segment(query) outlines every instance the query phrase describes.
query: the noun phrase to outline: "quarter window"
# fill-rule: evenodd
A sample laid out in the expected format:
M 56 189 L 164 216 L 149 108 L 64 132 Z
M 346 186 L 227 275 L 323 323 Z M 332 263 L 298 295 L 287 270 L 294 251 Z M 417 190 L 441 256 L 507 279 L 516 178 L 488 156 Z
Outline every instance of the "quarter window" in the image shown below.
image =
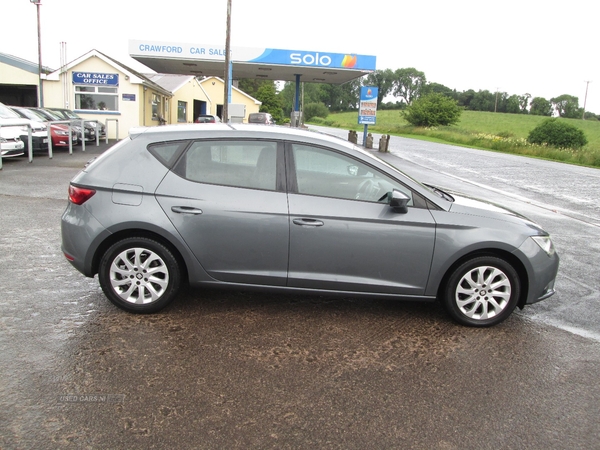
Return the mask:
M 277 168 L 277 144 L 273 142 L 212 141 L 200 141 L 192 144 L 174 170 L 179 175 L 194 182 L 249 188 L 269 190 L 276 190 Z

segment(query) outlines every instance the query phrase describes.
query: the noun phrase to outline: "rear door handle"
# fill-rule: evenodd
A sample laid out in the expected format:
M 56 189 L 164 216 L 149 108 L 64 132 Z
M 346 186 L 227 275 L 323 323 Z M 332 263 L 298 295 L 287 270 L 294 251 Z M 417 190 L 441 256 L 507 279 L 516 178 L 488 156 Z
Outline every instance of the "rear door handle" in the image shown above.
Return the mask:
M 293 223 L 297 225 L 304 226 L 317 227 L 325 225 L 323 221 L 312 219 L 304 218 L 302 219 L 293 219 Z
M 175 206 L 171 207 L 171 210 L 176 213 L 187 214 L 197 215 L 202 214 L 202 210 L 197 208 L 184 206 Z

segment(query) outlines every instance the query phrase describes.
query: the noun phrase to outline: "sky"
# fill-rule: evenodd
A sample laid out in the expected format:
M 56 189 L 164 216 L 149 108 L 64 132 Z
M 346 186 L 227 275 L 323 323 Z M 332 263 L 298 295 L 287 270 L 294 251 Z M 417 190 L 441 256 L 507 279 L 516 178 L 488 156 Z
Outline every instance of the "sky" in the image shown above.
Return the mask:
M 600 60 L 597 41 L 598 16 L 594 0 L 571 0 L 564 2 L 533 0 L 368 0 L 232 0 L 231 19 L 231 47 L 269 48 L 373 55 L 377 56 L 377 69 L 415 68 L 425 73 L 427 80 L 461 91 L 470 89 L 521 95 L 527 93 L 548 99 L 564 94 L 576 96 L 582 108 L 587 93 L 586 110 L 600 115 Z M 61 41 L 66 43 L 67 61 L 74 60 L 94 48 L 141 72 L 152 72 L 128 56 L 129 39 L 225 46 L 227 0 L 171 0 L 159 2 L 108 0 L 89 2 L 78 0 L 41 0 L 42 65 L 59 69 Z M 38 63 L 36 6 L 27 0 L 1 0 L 0 52 Z

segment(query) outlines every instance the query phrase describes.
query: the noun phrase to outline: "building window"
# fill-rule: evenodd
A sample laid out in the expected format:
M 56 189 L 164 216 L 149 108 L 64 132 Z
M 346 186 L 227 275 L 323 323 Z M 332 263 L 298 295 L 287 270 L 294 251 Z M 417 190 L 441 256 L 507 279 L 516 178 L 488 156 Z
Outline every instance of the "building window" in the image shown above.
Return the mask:
M 82 110 L 93 110 L 118 111 L 118 87 L 83 86 L 75 85 L 75 108 Z
M 155 120 L 159 120 L 159 117 L 162 117 L 161 98 L 158 94 L 152 94 L 152 119 Z
M 178 117 L 177 115 L 178 122 L 182 122 L 185 123 L 187 122 L 187 102 L 179 101 L 178 102 Z

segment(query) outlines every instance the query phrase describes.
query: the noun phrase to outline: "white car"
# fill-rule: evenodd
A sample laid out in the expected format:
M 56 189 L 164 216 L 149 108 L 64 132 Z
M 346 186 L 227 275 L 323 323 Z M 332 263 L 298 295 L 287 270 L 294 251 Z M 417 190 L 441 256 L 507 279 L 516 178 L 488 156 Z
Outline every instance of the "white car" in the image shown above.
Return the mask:
M 20 138 L 21 131 L 19 127 L 10 126 L 6 126 L 2 123 L 2 119 L 0 119 L 0 153 L 2 158 L 20 156 L 24 154 L 25 143 Z
M 32 149 L 35 151 L 43 151 L 48 149 L 48 138 L 47 127 L 45 123 L 20 116 L 13 108 L 0 103 L 0 125 L 4 126 L 3 124 L 19 123 L 19 135 L 24 145 L 23 150 L 24 153 L 28 153 L 28 141 L 29 129 L 31 129 L 32 143 Z M 30 124 L 28 126 L 23 124 Z

